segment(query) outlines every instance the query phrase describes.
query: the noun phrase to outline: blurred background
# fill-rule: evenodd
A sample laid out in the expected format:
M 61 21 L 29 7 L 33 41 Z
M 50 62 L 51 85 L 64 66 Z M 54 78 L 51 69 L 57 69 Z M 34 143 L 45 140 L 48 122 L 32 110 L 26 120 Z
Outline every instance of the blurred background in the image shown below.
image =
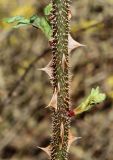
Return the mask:
M 36 14 L 43 16 L 43 8 L 50 2 L 47 0 L 0 0 L 0 160 L 44 160 L 48 159 L 47 155 L 37 148 L 37 146 L 45 147 L 50 143 L 51 125 L 51 114 L 49 110 L 45 108 L 51 99 L 52 93 L 52 89 L 47 75 L 37 69 L 45 66 L 51 60 L 51 51 L 50 53 L 48 42 L 45 36 L 41 31 L 31 27 L 25 27 L 18 29 L 12 29 L 12 25 L 6 24 L 1 20 L 4 18 L 17 15 L 23 15 L 27 17 Z M 75 107 L 81 103 L 84 98 L 88 96 L 92 87 L 100 86 L 101 90 L 106 93 L 107 97 L 104 103 L 96 106 L 90 111 L 72 119 L 72 131 L 74 135 L 82 137 L 82 139 L 76 142 L 71 146 L 70 153 L 70 160 L 113 160 L 113 80 L 113 0 L 73 0 L 71 10 L 73 16 L 71 20 L 71 34 L 74 39 L 81 43 L 86 45 L 86 47 L 76 49 L 71 55 L 71 69 L 73 74 L 72 87 L 72 99 L 73 107 Z

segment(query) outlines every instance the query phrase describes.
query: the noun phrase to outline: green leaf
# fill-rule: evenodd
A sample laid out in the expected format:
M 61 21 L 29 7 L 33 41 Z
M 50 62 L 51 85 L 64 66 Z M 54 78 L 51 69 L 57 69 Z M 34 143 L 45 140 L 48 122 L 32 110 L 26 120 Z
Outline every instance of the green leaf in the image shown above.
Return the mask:
M 99 87 L 98 86 L 95 90 L 94 87 L 91 91 L 90 95 L 88 97 L 81 105 L 74 109 L 74 113 L 77 114 L 79 114 L 86 111 L 90 109 L 95 105 L 105 100 L 106 96 L 104 93 L 100 93 Z
M 44 12 L 44 13 L 46 16 L 50 15 L 52 8 L 52 4 L 51 3 L 45 7 Z
M 91 98 L 90 102 L 91 101 L 94 103 L 99 103 L 103 101 L 106 97 L 105 94 L 101 93 L 100 94 L 99 87 L 95 88 L 97 89 L 92 89 L 91 91 L 90 100 Z
M 34 15 L 30 17 L 30 23 L 32 23 L 39 17 L 36 15 Z
M 17 28 L 30 25 L 35 26 L 43 31 L 48 39 L 50 39 L 51 35 L 52 35 L 52 31 L 48 21 L 47 22 L 46 18 L 42 17 L 38 17 L 37 15 L 34 15 L 32 16 L 28 19 L 24 18 L 26 17 L 20 16 L 16 16 L 4 19 L 4 21 L 8 23 L 12 23 L 16 22 L 17 24 L 12 28 Z
M 16 25 L 12 27 L 16 29 L 22 27 L 29 25 L 28 24 L 20 23 L 19 25 L 19 23 Z
M 17 28 L 30 25 L 30 20 L 26 19 L 22 19 L 24 20 L 20 20 L 17 24 L 18 25 L 16 25 L 12 28 Z
M 7 23 L 11 23 L 19 21 L 24 19 L 24 17 L 22 16 L 13 16 L 15 17 L 5 18 L 2 20 Z
M 12 28 L 18 28 L 24 26 L 26 26 L 30 24 L 30 19 L 27 19 L 22 16 L 13 16 L 15 17 L 5 18 L 4 21 L 8 23 L 12 23 L 17 22 L 17 24 Z
M 37 27 L 41 29 L 45 34 L 48 39 L 50 39 L 51 35 L 52 35 L 52 31 L 50 26 L 46 19 L 44 17 L 38 18 L 40 17 L 37 17 L 33 24 Z

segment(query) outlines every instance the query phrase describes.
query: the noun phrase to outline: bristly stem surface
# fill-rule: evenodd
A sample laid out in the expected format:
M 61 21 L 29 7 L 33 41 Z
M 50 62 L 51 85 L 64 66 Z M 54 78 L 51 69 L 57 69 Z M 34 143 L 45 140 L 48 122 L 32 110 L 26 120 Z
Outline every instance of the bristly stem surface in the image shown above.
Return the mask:
M 69 25 L 68 12 L 69 14 L 69 1 L 67 0 L 52 0 L 52 1 L 51 24 L 53 33 L 52 38 L 52 47 L 53 61 L 52 65 L 53 69 L 53 84 L 54 92 L 56 89 L 57 95 L 57 108 L 54 112 L 53 110 L 52 121 L 52 127 L 53 125 L 52 131 L 51 152 L 51 160 L 67 160 L 68 158 L 67 145 L 68 147 L 68 136 L 69 132 L 70 120 L 67 114 L 67 110 L 69 110 L 70 99 L 69 88 L 69 62 L 68 45 Z

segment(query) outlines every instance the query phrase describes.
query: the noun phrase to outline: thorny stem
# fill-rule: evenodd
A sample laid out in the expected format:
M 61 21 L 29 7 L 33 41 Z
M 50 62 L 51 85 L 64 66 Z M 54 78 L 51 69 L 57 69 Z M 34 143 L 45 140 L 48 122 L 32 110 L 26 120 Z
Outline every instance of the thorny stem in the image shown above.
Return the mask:
M 69 64 L 68 45 L 69 23 L 68 17 L 69 7 L 69 1 L 67 0 L 52 0 L 52 1 L 51 24 L 53 33 L 52 38 L 52 48 L 53 60 L 52 64 L 53 70 L 53 88 L 54 92 L 56 88 L 57 92 L 57 110 L 53 111 L 52 120 L 52 127 L 53 125 L 52 131 L 51 152 L 51 160 L 67 160 L 68 158 L 67 148 L 68 144 L 68 136 L 70 124 L 70 119 L 67 114 L 67 110 L 69 110 L 70 101 L 69 88 L 70 84 L 69 83 Z

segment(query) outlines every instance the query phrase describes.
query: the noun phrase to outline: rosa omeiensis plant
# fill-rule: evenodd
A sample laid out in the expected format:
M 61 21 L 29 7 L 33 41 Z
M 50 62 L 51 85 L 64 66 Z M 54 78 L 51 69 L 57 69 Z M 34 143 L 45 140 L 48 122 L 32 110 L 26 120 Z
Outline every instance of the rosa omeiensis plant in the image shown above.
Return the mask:
M 16 23 L 13 28 L 17 28 L 25 26 L 30 26 L 30 25 L 38 29 L 41 29 L 48 39 L 51 49 L 52 54 L 52 58 L 49 63 L 44 68 L 38 69 L 44 71 L 48 74 L 52 86 L 53 92 L 52 98 L 49 103 L 47 107 L 51 110 L 52 114 L 51 113 L 52 123 L 52 129 L 51 142 L 49 146 L 45 148 L 38 147 L 40 148 L 48 154 L 50 159 L 53 160 L 68 160 L 69 158 L 68 157 L 69 149 L 72 143 L 79 138 L 72 135 L 70 128 L 70 124 L 72 116 L 75 116 L 89 110 L 97 104 L 103 101 L 106 97 L 104 93 L 100 93 L 99 87 L 98 86 L 95 90 L 94 88 L 92 89 L 90 94 L 79 106 L 74 109 L 72 109 L 71 99 L 70 94 L 71 81 L 70 60 L 70 54 L 72 50 L 78 47 L 85 46 L 78 42 L 73 39 L 70 34 L 69 28 L 69 23 L 71 18 L 70 1 L 71 0 L 51 0 L 51 2 L 44 10 L 45 17 L 39 17 L 38 15 L 34 15 L 29 18 L 26 18 L 22 16 L 18 16 L 7 18 L 4 19 L 5 22 L 10 23 Z

